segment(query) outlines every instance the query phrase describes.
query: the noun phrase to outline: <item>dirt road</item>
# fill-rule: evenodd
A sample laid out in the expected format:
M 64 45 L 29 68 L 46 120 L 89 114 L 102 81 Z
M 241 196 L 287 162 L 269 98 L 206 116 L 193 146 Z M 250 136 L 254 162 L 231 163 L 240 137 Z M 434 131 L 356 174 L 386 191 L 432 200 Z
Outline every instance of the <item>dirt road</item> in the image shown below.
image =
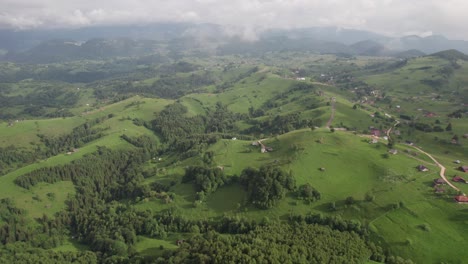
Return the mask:
M 331 124 L 333 121 L 335 114 L 335 103 L 336 99 L 333 97 L 331 100 L 331 115 L 327 123 L 326 128 L 330 128 Z
M 410 146 L 412 147 L 420 152 L 424 154 L 434 161 L 436 165 L 440 168 L 440 172 L 439 174 L 442 179 L 452 188 L 457 191 L 460 191 L 460 189 L 455 186 L 448 180 L 447 179 L 445 175 L 446 168 L 440 163 L 430 154 L 426 152 L 415 146 Z

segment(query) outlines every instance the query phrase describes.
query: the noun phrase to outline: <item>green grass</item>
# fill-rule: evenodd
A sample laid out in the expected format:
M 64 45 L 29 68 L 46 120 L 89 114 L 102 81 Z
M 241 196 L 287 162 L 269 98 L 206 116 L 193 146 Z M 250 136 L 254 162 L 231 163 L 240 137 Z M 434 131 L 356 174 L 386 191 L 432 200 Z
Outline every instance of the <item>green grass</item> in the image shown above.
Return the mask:
M 53 248 L 54 251 L 63 252 L 72 252 L 89 250 L 89 247 L 78 242 L 72 239 L 69 239 L 66 241 L 61 245 L 55 248 Z
M 195 191 L 191 184 L 179 185 L 170 190 L 177 194 L 174 202 L 166 205 L 161 200 L 144 202 L 137 206 L 159 210 L 172 208 L 186 217 L 202 219 L 226 215 L 239 215 L 259 220 L 266 216 L 271 219 L 285 219 L 289 213 L 300 213 L 317 212 L 338 215 L 348 219 L 358 219 L 365 223 L 370 223 L 377 236 L 383 239 L 393 253 L 404 257 L 411 258 L 418 263 L 434 263 L 445 258 L 454 262 L 467 256 L 464 252 L 450 253 L 457 244 L 467 244 L 462 234 L 467 232 L 466 219 L 466 206 L 453 203 L 452 196 L 445 194 L 439 197 L 433 193 L 432 180 L 438 177 L 438 169 L 435 165 L 425 164 L 430 168 L 430 172 L 424 173 L 417 172 L 416 166 L 422 162 L 401 153 L 405 146 L 396 146 L 401 150 L 399 154 L 384 158 L 387 148 L 382 144 L 369 144 L 367 139 L 348 132 L 338 132 L 332 133 L 325 129 L 312 130 L 306 129 L 268 139 L 263 143 L 274 148 L 274 152 L 261 154 L 258 147 L 251 146 L 250 141 L 234 140 L 222 140 L 209 149 L 215 152 L 215 165 L 222 165 L 228 175 L 238 174 L 247 166 L 259 167 L 263 164 L 280 164 L 284 170 L 292 172 L 298 185 L 309 183 L 321 192 L 322 200 L 312 203 L 296 200 L 293 195 L 289 195 L 274 208 L 267 210 L 260 210 L 250 206 L 245 206 L 246 194 L 239 185 L 235 184 L 220 188 L 208 197 L 206 201 L 194 207 Z M 357 202 L 353 205 L 345 205 L 344 200 L 350 196 L 354 197 Z M 431 227 L 431 232 L 422 231 L 420 225 L 426 223 Z M 363 199 L 367 193 L 375 197 L 372 202 L 367 202 Z M 331 211 L 329 206 L 333 201 L 336 205 L 337 211 Z M 391 206 L 402 203 L 402 207 L 395 209 Z M 322 167 L 326 168 L 323 172 L 318 169 Z
M 178 248 L 176 244 L 174 243 L 179 239 L 174 237 L 177 237 L 175 236 L 170 236 L 165 240 L 155 239 L 142 236 L 138 236 L 138 241 L 135 246 L 138 253 L 145 256 L 161 256 L 164 251 L 170 249 L 168 250 L 173 250 Z M 172 238 L 174 240 L 170 242 L 168 240 Z

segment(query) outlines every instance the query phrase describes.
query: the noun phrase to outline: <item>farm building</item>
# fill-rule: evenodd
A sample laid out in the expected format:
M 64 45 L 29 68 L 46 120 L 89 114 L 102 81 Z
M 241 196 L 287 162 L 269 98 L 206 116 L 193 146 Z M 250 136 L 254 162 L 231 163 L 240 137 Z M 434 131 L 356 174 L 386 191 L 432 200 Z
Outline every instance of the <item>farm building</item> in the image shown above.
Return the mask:
M 441 178 L 436 178 L 438 179 L 434 179 L 434 183 L 435 185 L 439 185 L 446 184 L 445 180 L 444 180 Z
M 381 133 L 382 132 L 378 129 L 373 128 L 373 129 L 370 130 L 371 135 L 378 137 L 380 137 Z
M 418 167 L 417 165 L 417 169 L 422 172 L 426 172 L 430 170 L 429 169 L 423 165 L 419 165 Z
M 453 177 L 452 181 L 457 182 L 467 183 L 466 182 L 466 180 L 459 176 L 454 176 L 456 177 Z
M 468 173 L 468 166 L 461 166 L 460 165 L 459 170 L 466 173 L 467 171 Z
M 394 155 L 398 153 L 398 150 L 394 149 L 391 149 L 388 151 L 389 153 Z
M 466 196 L 458 195 L 460 196 L 455 196 L 454 198 L 456 202 L 461 203 L 468 203 L 468 197 Z

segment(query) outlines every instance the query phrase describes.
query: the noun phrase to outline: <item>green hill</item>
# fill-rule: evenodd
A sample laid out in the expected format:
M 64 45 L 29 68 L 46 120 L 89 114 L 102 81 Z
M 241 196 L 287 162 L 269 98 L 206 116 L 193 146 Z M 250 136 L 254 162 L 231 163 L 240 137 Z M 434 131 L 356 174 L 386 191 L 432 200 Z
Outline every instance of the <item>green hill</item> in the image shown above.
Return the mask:
M 454 61 L 459 60 L 468 60 L 468 55 L 465 54 L 457 50 L 451 49 L 452 50 L 441 51 L 430 55 L 432 56 L 439 57 L 445 59 Z
M 445 185 L 437 186 L 439 193 L 435 193 L 434 180 L 440 178 L 439 169 L 431 159 L 406 141 L 410 141 L 429 153 L 447 168 L 446 175 L 448 179 L 460 173 L 453 161 L 466 162 L 466 108 L 463 101 L 468 65 L 466 61 L 437 55 L 402 60 L 362 57 L 357 58 L 283 52 L 258 58 L 223 56 L 205 59 L 187 57 L 185 61 L 139 65 L 128 75 L 80 84 L 69 83 L 63 90 L 59 84 L 33 80 L 0 85 L 0 99 L 20 98 L 24 104 L 4 107 L 14 119 L 6 118 L 0 125 L 0 217 L 1 261 L 12 261 L 17 244 L 38 253 L 36 259 L 58 259 L 72 253 L 74 258 L 103 261 L 143 261 L 164 263 L 170 260 L 195 261 L 214 258 L 212 246 L 214 242 L 225 255 L 237 260 L 250 258 L 254 250 L 258 259 L 269 259 L 273 262 L 291 252 L 299 262 L 312 257 L 325 260 L 332 257 L 392 263 L 405 259 L 418 263 L 458 263 L 468 257 L 467 253 L 452 249 L 468 244 L 463 234 L 467 233 L 465 204 L 453 203 L 453 196 L 468 192 L 468 187 L 461 183 L 454 183 L 460 193 Z M 49 97 L 57 105 L 41 107 L 46 110 L 34 116 L 23 112 L 38 94 L 49 94 L 49 89 L 58 91 Z M 68 90 L 77 92 L 76 100 L 67 107 L 70 115 L 51 118 L 48 114 L 60 108 Z M 311 233 L 301 246 L 297 240 L 304 229 Z M 418 172 L 417 165 L 425 165 L 429 172 Z M 340 257 L 325 252 L 336 247 Z M 244 245 L 241 253 L 232 249 L 240 243 Z M 370 133 L 380 134 L 378 140 Z

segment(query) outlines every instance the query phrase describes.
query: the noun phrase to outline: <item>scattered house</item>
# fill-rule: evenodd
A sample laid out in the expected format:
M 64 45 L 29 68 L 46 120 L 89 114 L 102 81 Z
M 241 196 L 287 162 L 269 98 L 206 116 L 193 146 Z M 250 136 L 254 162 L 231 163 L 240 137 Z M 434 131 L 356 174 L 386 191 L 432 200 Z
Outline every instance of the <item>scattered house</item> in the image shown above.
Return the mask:
M 176 245 L 179 246 L 185 242 L 183 239 L 178 240 L 176 241 Z
M 459 195 L 457 196 L 454 197 L 454 198 L 456 202 L 461 203 L 468 203 L 468 198 L 467 196 Z
M 453 177 L 452 181 L 456 182 L 467 183 L 465 179 L 457 175 Z
M 425 172 L 429 171 L 429 169 L 423 165 L 418 165 L 417 168 L 420 172 Z
M 425 112 L 425 117 L 435 117 L 436 115 L 436 113 L 431 112 L 427 112 L 426 114 Z
M 398 136 L 402 135 L 401 134 L 400 130 L 394 130 L 393 133 Z
M 320 171 L 325 171 L 325 169 L 326 168 L 322 167 L 321 166 Z
M 466 173 L 467 171 L 468 173 L 468 166 L 461 166 L 460 165 L 459 170 Z
M 412 141 L 406 140 L 405 143 L 411 146 L 415 145 L 414 144 Z
M 463 137 L 464 138 L 468 138 L 468 134 L 464 134 Z
M 267 151 L 263 146 L 261 149 L 261 153 L 266 153 Z
M 446 184 L 445 180 L 441 178 L 436 178 L 438 179 L 434 179 L 434 183 L 436 186 L 439 185 L 444 185 Z
M 250 144 L 253 146 L 258 146 L 259 144 L 259 142 L 257 141 L 255 141 Z
M 372 128 L 370 131 L 370 132 L 373 136 L 380 137 L 381 133 L 382 132 L 378 129 Z
M 391 149 L 388 151 L 389 153 L 394 155 L 398 153 L 398 150 L 394 149 Z
M 454 163 L 459 164 L 461 163 L 460 160 L 455 160 Z
M 266 151 L 268 152 L 272 152 L 273 150 L 273 148 L 271 147 L 265 147 Z
M 369 142 L 370 144 L 374 144 L 378 143 L 378 139 L 374 138 L 370 141 Z
M 443 193 L 446 191 L 444 189 L 439 187 L 435 187 L 434 191 L 435 189 L 435 193 L 441 194 L 439 193 Z
M 304 77 L 297 77 L 296 80 L 300 81 L 304 81 L 307 79 Z
M 217 168 L 223 171 L 224 171 L 224 166 L 217 166 Z
M 237 138 L 235 137 L 233 137 L 232 140 L 237 140 Z
M 384 140 L 388 140 L 388 138 L 389 137 L 386 136 L 382 137 Z

